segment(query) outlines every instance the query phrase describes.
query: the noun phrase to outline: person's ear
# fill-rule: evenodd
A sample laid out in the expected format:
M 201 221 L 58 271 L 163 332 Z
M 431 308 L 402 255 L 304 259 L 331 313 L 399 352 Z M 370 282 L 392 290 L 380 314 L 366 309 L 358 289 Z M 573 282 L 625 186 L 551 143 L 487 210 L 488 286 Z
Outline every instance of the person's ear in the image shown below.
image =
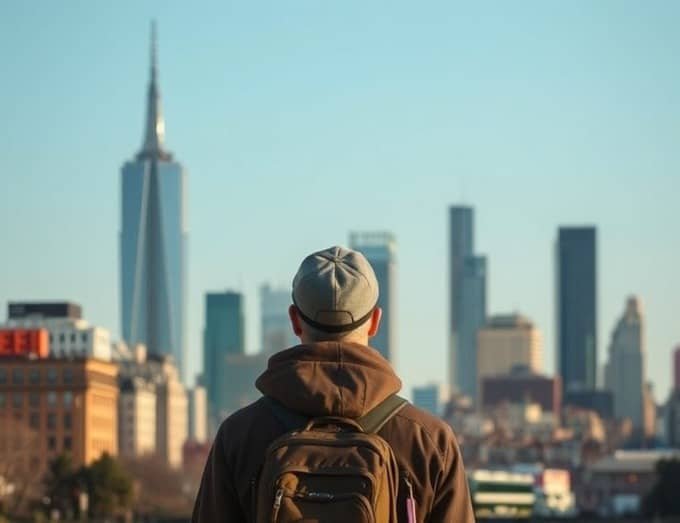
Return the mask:
M 368 337 L 374 337 L 377 333 L 379 329 L 380 323 L 382 316 L 382 309 L 379 307 L 375 307 L 373 311 L 369 320 L 370 324 L 368 332 Z
M 301 323 L 301 319 L 299 315 L 297 307 L 295 305 L 291 304 L 288 310 L 289 317 L 291 322 L 292 330 L 296 336 L 300 337 L 302 333 Z

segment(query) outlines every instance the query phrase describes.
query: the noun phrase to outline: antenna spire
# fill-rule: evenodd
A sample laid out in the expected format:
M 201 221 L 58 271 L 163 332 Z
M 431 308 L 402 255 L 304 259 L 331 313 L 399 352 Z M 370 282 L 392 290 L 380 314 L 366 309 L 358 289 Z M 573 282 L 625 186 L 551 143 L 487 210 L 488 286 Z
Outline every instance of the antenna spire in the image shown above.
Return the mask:
M 163 150 L 164 134 L 165 127 L 162 113 L 160 97 L 158 85 L 158 59 L 156 22 L 152 19 L 151 24 L 150 55 L 150 78 L 148 90 L 146 127 L 143 145 L 141 150 L 138 156 L 168 156 Z

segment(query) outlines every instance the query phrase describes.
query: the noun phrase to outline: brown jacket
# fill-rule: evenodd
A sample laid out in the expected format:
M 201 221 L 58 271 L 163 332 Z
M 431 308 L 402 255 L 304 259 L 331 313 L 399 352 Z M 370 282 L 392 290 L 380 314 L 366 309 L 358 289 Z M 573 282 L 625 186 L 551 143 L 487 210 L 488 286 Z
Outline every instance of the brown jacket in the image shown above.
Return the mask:
M 290 409 L 311 416 L 332 415 L 357 418 L 400 390 L 401 382 L 385 359 L 375 350 L 359 344 L 336 342 L 321 342 L 290 348 L 271 357 L 267 369 L 257 380 L 256 386 L 262 393 L 275 399 Z M 391 446 L 401 469 L 409 474 L 414 487 L 418 522 L 474 522 L 474 518 L 461 454 L 451 428 L 441 420 L 411 405 L 402 409 L 378 432 Z M 258 401 L 230 416 L 221 425 L 208 458 L 194 508 L 192 521 L 203 523 L 221 522 L 244 523 L 254 521 L 251 482 L 255 480 L 269 443 L 287 431 L 267 405 Z M 405 507 L 404 493 L 400 492 L 398 507 Z

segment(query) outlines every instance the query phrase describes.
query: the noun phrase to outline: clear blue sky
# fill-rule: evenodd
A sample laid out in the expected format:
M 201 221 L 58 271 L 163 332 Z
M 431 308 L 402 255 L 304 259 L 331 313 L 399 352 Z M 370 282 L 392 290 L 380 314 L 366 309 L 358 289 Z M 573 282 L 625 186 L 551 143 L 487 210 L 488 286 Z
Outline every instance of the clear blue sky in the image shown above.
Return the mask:
M 70 299 L 83 303 L 87 318 L 119 334 L 118 252 L 120 167 L 141 145 L 148 66 L 149 21 L 158 19 L 160 76 L 168 145 L 189 172 L 189 341 L 194 372 L 199 370 L 204 291 L 237 288 L 246 294 L 249 351 L 258 345 L 257 287 L 266 280 L 287 286 L 301 258 L 310 251 L 346 241 L 348 230 L 389 229 L 399 242 L 399 368 L 408 386 L 444 378 L 447 294 L 447 206 L 461 201 L 475 206 L 477 217 L 477 250 L 489 256 L 489 312 L 520 311 L 533 319 L 544 334 L 547 371 L 554 370 L 554 242 L 559 224 L 597 224 L 599 239 L 599 360 L 604 361 L 611 331 L 629 293 L 637 293 L 644 303 L 649 374 L 660 400 L 666 397 L 670 381 L 670 350 L 680 339 L 680 4 L 676 2 L 401 2 L 323 1 L 275 2 L 11 2 L 0 3 L 0 306 L 13 299 Z

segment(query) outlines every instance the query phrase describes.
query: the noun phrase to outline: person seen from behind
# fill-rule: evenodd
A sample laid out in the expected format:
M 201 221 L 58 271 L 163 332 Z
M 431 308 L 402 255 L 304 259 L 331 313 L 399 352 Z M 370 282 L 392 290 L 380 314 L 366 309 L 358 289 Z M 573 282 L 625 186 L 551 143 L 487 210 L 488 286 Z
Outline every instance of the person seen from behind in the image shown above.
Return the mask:
M 193 523 L 281 523 L 285 522 L 328 523 L 466 523 L 475 521 L 462 459 L 452 428 L 440 419 L 412 405 L 398 396 L 402 382 L 379 352 L 369 346 L 369 339 L 378 333 L 382 311 L 378 306 L 379 287 L 372 267 L 361 253 L 336 246 L 306 256 L 294 278 L 289 313 L 292 329 L 302 343 L 273 355 L 255 385 L 264 397 L 224 419 L 215 438 L 203 474 L 192 517 Z

